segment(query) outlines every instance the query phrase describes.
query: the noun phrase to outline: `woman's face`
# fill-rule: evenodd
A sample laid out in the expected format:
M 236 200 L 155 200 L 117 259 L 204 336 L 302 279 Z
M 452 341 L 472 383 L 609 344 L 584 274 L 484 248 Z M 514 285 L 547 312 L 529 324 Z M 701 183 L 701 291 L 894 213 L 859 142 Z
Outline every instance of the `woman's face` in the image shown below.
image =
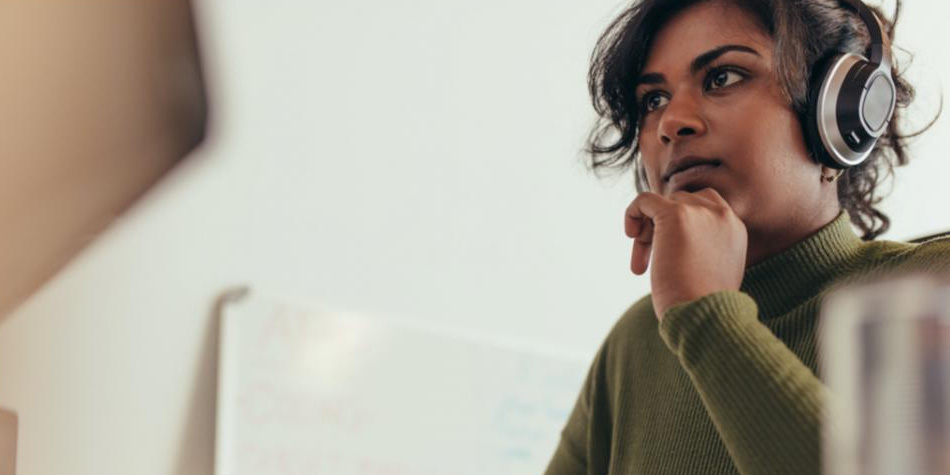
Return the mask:
M 758 230 L 768 234 L 788 226 L 816 221 L 818 215 L 828 216 L 828 206 L 838 207 L 834 186 L 820 183 L 821 169 L 808 155 L 797 116 L 782 94 L 773 66 L 772 41 L 750 14 L 725 2 L 713 1 L 696 4 L 675 16 L 655 36 L 636 88 L 641 117 L 639 141 L 641 156 L 651 191 L 667 196 L 676 190 L 694 191 L 710 186 L 722 195 L 753 234 Z

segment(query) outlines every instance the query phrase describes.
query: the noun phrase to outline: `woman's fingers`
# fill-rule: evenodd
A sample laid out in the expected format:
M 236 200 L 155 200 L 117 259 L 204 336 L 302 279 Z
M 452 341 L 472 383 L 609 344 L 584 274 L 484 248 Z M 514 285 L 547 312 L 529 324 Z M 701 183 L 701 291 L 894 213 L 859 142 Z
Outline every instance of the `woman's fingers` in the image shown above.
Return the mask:
M 641 275 L 650 269 L 653 306 L 659 319 L 668 308 L 678 303 L 690 301 L 717 291 L 739 289 L 745 265 L 747 245 L 747 234 L 744 222 L 736 216 L 729 204 L 715 189 L 707 188 L 693 192 L 679 191 L 666 196 L 646 192 L 639 195 L 630 203 L 625 214 L 625 232 L 634 240 L 629 266 L 634 274 Z
M 631 269 L 634 274 L 641 275 L 645 273 L 648 267 L 652 248 L 653 236 L 653 225 L 651 220 L 644 219 L 642 221 L 643 225 L 639 234 L 634 237 L 634 242 L 631 260 Z
M 674 207 L 689 205 L 715 209 L 724 206 L 725 202 L 719 194 L 713 188 L 706 188 L 695 193 L 683 191 L 679 191 L 672 194 L 667 198 L 655 193 L 646 192 L 640 194 L 631 202 L 626 211 L 624 220 L 625 234 L 634 240 L 631 258 L 630 268 L 634 274 L 640 275 L 645 273 L 649 266 L 654 236 L 654 224 L 656 218 L 666 212 L 672 211 Z
M 649 265 L 654 234 L 654 223 L 653 218 L 675 203 L 657 194 L 649 192 L 645 192 L 638 195 L 627 208 L 625 218 L 625 231 L 628 236 L 634 239 L 630 268 L 634 274 L 641 275 L 645 273 Z
M 637 195 L 637 197 L 631 202 L 626 211 L 626 215 L 632 218 L 640 219 L 645 218 L 653 218 L 660 213 L 666 208 L 672 204 L 672 201 L 658 194 L 650 192 L 644 192 Z
M 629 215 L 630 214 L 625 214 L 624 219 L 624 223 L 625 233 L 627 237 L 632 238 L 636 238 L 639 234 L 645 220 L 642 218 L 635 218 Z

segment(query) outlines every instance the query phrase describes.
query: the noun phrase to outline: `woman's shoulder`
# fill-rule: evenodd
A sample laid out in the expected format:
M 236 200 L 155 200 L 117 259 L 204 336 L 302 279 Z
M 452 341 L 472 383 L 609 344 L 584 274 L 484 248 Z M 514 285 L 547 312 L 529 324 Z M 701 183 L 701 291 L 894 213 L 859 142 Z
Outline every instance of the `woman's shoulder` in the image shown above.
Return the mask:
M 944 235 L 925 240 L 921 242 L 913 243 L 909 243 L 910 248 L 905 251 L 902 255 L 903 263 L 903 267 L 913 270 L 915 268 L 922 270 L 939 270 L 943 272 L 950 272 L 950 236 Z
M 935 272 L 950 277 L 950 236 L 937 236 L 932 238 L 913 242 L 887 241 L 886 240 L 869 242 L 865 244 L 866 257 L 865 262 L 871 270 L 895 272 L 919 272 L 926 273 Z
M 944 235 L 918 241 L 906 242 L 889 242 L 893 250 L 893 256 L 891 260 L 902 263 L 927 265 L 929 264 L 950 262 L 950 236 Z

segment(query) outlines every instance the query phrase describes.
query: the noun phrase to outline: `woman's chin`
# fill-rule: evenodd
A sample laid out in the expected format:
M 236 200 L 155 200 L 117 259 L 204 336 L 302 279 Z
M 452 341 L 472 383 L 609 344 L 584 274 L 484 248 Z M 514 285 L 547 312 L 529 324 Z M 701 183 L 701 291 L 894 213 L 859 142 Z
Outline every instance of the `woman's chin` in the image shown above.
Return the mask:
M 719 182 L 715 180 L 705 179 L 692 179 L 694 180 L 683 181 L 674 183 L 673 181 L 667 186 L 664 195 L 669 196 L 678 191 L 684 191 L 690 193 L 694 193 L 710 187 L 721 195 L 723 194 L 723 188 Z
M 687 169 L 676 173 L 671 176 L 667 182 L 668 195 L 678 191 L 695 192 L 707 188 L 716 188 L 719 176 L 723 173 L 723 167 L 720 165 L 707 165 L 706 164 L 691 167 Z

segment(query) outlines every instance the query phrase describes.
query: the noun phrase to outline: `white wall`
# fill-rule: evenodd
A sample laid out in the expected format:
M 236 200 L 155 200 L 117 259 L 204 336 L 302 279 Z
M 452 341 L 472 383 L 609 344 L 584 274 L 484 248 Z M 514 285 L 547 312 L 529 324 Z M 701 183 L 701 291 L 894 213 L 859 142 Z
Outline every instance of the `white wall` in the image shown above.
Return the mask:
M 36 295 L 0 324 L 0 405 L 18 410 L 20 417 L 19 469 L 21 474 L 208 474 L 212 468 L 216 334 L 213 300 L 227 286 L 244 283 L 345 308 L 425 322 L 432 326 L 589 356 L 623 309 L 650 289 L 647 280 L 628 274 L 629 244 L 621 229 L 623 210 L 633 195 L 628 177 L 599 182 L 580 167 L 579 152 L 592 117 L 585 89 L 586 62 L 595 38 L 618 7 L 617 2 L 500 1 L 332 2 L 203 0 L 197 5 L 212 100 L 212 128 L 206 144 Z M 899 172 L 897 189 L 885 208 L 894 216 L 893 239 L 950 228 L 950 215 L 941 185 L 950 165 L 936 138 L 946 136 L 950 123 L 945 118 L 918 143 L 913 166 Z M 898 43 L 917 53 L 914 68 L 925 115 L 931 113 L 938 91 L 950 80 L 950 65 L 936 45 L 948 39 L 941 20 L 949 9 L 936 0 L 909 0 Z

